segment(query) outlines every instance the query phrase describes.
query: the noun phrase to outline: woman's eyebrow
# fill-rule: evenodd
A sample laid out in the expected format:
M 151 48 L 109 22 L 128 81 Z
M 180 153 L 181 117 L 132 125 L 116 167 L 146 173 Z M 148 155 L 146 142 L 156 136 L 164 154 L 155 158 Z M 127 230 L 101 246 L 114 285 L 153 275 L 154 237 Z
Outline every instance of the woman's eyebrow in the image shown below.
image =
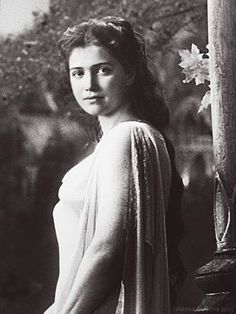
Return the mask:
M 113 63 L 106 61 L 102 62 L 100 62 L 96 64 L 95 64 L 91 67 L 95 67 L 103 65 L 108 65 L 113 66 Z
M 98 67 L 98 66 L 107 65 L 113 66 L 113 63 L 105 61 L 104 62 L 100 62 L 92 65 L 91 68 Z M 70 71 L 73 70 L 80 69 L 84 69 L 84 67 L 82 66 L 74 66 L 69 69 Z
M 71 70 L 79 69 L 83 69 L 83 67 L 79 66 L 75 66 L 77 67 L 72 67 L 68 70 L 72 71 Z

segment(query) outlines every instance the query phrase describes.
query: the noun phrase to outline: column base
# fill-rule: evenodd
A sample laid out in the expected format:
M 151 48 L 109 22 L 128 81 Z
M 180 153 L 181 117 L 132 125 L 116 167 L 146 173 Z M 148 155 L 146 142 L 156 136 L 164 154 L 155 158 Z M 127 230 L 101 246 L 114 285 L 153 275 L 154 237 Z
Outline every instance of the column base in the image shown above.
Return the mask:
M 226 314 L 231 314 L 229 313 L 235 314 L 236 312 L 236 300 L 235 296 L 234 296 L 229 293 L 228 294 L 224 293 L 219 293 L 215 294 L 206 294 L 206 295 L 199 306 L 194 310 L 194 313 L 198 313 L 217 314 L 221 313 Z
M 203 299 L 201 303 L 194 311 L 194 313 L 223 314 L 231 313 L 236 314 L 236 255 L 234 249 L 233 251 L 223 252 L 216 252 L 214 255 L 214 259 L 196 271 L 196 283 L 199 288 L 205 293 L 205 297 Z

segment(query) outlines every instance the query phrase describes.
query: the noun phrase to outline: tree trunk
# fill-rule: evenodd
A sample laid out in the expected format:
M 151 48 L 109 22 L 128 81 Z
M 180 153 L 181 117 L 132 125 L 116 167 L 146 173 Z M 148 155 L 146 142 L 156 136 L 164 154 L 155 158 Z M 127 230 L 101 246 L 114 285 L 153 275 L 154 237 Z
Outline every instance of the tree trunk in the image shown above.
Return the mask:
M 210 68 L 212 116 L 213 140 L 215 163 L 215 171 L 216 175 L 215 184 L 215 196 L 214 216 L 217 250 L 214 255 L 214 259 L 206 265 L 202 267 L 197 271 L 196 282 L 206 295 L 202 302 L 195 311 L 203 313 L 236 313 L 236 17 L 236 0 L 208 0 L 208 22 L 209 42 Z

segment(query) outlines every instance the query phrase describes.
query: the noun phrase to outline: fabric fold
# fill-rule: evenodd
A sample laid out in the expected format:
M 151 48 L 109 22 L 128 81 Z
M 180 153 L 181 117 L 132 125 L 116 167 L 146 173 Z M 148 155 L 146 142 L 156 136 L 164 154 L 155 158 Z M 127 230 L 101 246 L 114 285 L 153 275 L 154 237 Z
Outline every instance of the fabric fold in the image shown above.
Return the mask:
M 113 145 L 116 145 L 116 138 L 119 134 L 120 128 L 126 128 L 130 141 L 130 159 L 129 177 L 129 194 L 128 207 L 126 211 L 126 234 L 125 253 L 122 282 L 120 287 L 114 290 L 104 303 L 93 313 L 98 314 L 170 314 L 170 308 L 166 233 L 165 224 L 165 213 L 168 201 L 171 176 L 170 163 L 164 140 L 160 133 L 146 123 L 134 121 L 121 123 L 112 129 L 100 142 L 90 159 L 89 172 L 85 171 L 88 175 L 86 179 L 86 190 L 84 188 L 83 203 L 79 205 L 81 212 L 78 219 L 78 227 L 73 236 L 77 237 L 76 247 L 73 253 L 73 260 L 70 266 L 70 271 L 65 275 L 60 274 L 56 292 L 55 301 L 52 307 L 52 313 L 60 313 L 70 293 L 84 253 L 89 246 L 95 233 L 97 212 L 99 205 L 99 178 L 102 174 L 99 167 L 100 152 L 107 143 L 106 136 L 114 138 Z M 63 198 L 69 200 L 69 194 L 60 193 L 60 202 L 63 203 Z M 77 168 L 75 178 L 73 178 L 73 170 L 70 171 L 70 179 L 79 181 Z M 57 225 L 57 215 L 54 216 L 56 230 L 61 230 Z M 67 278 L 60 282 L 60 276 Z M 65 188 L 66 193 L 70 193 L 69 188 Z M 61 257 L 66 260 L 66 255 Z

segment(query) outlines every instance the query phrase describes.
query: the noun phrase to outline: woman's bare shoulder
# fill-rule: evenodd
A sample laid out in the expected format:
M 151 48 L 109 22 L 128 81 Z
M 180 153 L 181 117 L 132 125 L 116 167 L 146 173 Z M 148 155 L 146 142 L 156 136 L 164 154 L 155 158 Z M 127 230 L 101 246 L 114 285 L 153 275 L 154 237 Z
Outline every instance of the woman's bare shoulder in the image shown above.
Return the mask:
M 164 141 L 163 137 L 159 131 L 148 123 L 147 122 L 138 120 L 139 121 L 128 121 L 122 122 L 117 125 L 110 130 L 108 134 L 104 137 L 104 141 L 117 141 L 122 143 L 123 142 L 130 141 L 133 134 L 137 134 L 137 132 L 140 136 L 151 137 L 159 138 L 160 140 Z
M 106 156 L 106 158 L 115 158 L 115 159 L 123 157 L 127 158 L 131 155 L 131 150 L 140 148 L 140 146 L 147 145 L 150 147 L 149 152 L 159 150 L 165 152 L 165 142 L 160 132 L 149 124 L 145 122 L 139 121 L 127 121 L 120 123 L 111 129 L 102 139 L 100 145 L 100 156 Z
M 120 123 L 111 130 L 107 135 L 104 141 L 108 145 L 116 146 L 117 148 L 124 147 L 128 148 L 131 144 L 133 146 L 138 145 L 153 144 L 156 149 L 162 149 L 165 145 L 165 141 L 163 136 L 160 131 L 148 123 L 143 121 L 127 121 Z

